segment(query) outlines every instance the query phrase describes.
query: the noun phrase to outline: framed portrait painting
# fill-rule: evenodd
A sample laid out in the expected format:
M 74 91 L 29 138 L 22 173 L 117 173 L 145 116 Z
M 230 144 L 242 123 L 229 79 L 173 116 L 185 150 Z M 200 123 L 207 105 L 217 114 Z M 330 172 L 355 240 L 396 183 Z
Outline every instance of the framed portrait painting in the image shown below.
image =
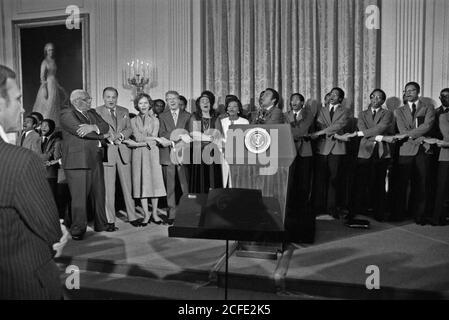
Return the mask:
M 13 21 L 14 57 L 15 68 L 18 72 L 18 80 L 22 88 L 23 104 L 26 114 L 36 111 L 41 113 L 44 118 L 53 119 L 58 127 L 59 125 L 60 110 L 68 106 L 70 93 L 75 89 L 83 89 L 89 91 L 90 87 L 89 52 L 89 14 L 82 14 L 77 28 L 67 28 L 66 23 L 66 16 Z

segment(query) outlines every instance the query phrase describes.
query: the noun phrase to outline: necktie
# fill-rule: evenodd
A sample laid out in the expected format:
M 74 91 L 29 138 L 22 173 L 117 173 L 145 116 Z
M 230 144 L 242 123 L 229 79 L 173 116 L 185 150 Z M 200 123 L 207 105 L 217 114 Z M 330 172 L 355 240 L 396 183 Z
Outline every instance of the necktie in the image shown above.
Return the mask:
M 48 139 L 45 135 L 43 138 L 43 140 L 41 146 L 41 150 L 43 153 L 46 148 L 46 146 Z
M 414 118 L 415 117 L 416 109 L 416 105 L 414 102 L 412 105 L 412 117 Z
M 22 134 L 20 146 L 23 146 L 24 141 L 26 136 L 26 132 L 23 132 Z
M 333 120 L 334 110 L 334 106 L 331 106 L 330 109 L 330 116 L 331 122 Z
M 173 118 L 175 125 L 177 124 L 177 112 L 173 112 L 173 114 L 172 112 Z
M 88 119 L 89 119 L 87 111 L 82 111 L 82 114 Z
M 294 112 L 294 121 L 296 124 L 297 120 L 298 112 Z
M 376 110 L 374 109 L 372 113 L 373 121 L 375 118 L 376 114 Z
M 113 120 L 114 125 L 117 127 L 117 119 L 115 114 L 115 110 L 114 109 L 110 109 L 111 116 Z

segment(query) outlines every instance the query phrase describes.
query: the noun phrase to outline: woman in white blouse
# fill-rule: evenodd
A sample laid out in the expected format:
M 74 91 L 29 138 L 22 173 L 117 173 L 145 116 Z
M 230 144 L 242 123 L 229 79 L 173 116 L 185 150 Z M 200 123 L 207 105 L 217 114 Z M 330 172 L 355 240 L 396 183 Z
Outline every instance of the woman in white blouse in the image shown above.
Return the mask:
M 227 95 L 225 103 L 225 111 L 227 116 L 218 120 L 220 122 L 218 127 L 220 128 L 223 136 L 223 146 L 225 145 L 227 137 L 227 133 L 231 125 L 247 125 L 250 123 L 246 118 L 242 117 L 243 112 L 243 108 L 241 103 L 237 96 L 233 95 Z M 225 188 L 232 188 L 232 183 L 230 173 L 230 168 L 224 157 L 224 153 L 223 152 L 222 164 L 223 186 Z

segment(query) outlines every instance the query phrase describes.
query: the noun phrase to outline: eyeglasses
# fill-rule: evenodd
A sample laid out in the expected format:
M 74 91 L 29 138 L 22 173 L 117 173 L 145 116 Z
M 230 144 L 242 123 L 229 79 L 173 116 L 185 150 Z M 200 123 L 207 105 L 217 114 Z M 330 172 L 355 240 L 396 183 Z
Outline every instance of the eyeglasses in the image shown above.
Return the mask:
M 415 92 L 418 90 L 416 89 L 411 89 L 406 91 L 405 89 L 403 92 L 404 94 L 413 93 L 411 92 Z

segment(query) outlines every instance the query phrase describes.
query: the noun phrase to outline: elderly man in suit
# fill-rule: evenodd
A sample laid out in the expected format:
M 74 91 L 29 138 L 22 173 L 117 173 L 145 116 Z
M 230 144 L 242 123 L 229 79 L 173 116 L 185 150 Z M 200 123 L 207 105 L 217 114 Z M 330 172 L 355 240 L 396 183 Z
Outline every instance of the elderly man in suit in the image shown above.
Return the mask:
M 107 154 L 107 162 L 103 162 L 104 168 L 104 174 L 106 193 L 106 213 L 108 221 L 108 228 L 112 231 L 116 230 L 115 224 L 116 220 L 115 199 L 115 194 L 116 174 L 118 173 L 128 216 L 128 220 L 132 225 L 138 227 L 140 223 L 136 214 L 134 201 L 131 194 L 132 189 L 131 174 L 131 151 L 126 144 L 121 143 L 132 135 L 132 131 L 128 109 L 117 105 L 118 91 L 112 87 L 108 87 L 103 90 L 104 105 L 97 107 L 96 112 L 109 124 L 109 136 L 106 140 Z
M 349 110 L 341 105 L 345 95 L 344 91 L 340 88 L 336 87 L 331 90 L 329 100 L 329 106 L 321 108 L 316 119 L 315 124 L 317 131 L 311 135 L 311 138 L 317 140 L 317 157 L 316 157 L 312 204 L 316 215 L 327 213 L 336 219 L 340 217 L 337 211 L 337 194 L 339 187 L 342 160 L 346 154 L 346 142 L 336 139 L 336 135 L 344 134 L 350 118 Z
M 24 118 L 23 129 L 20 139 L 19 138 L 17 142 L 19 146 L 33 151 L 37 153 L 41 153 L 41 142 L 39 134 L 35 130 L 37 124 L 37 120 L 31 116 L 27 116 Z
M 166 94 L 166 101 L 168 106 L 168 110 L 159 115 L 160 128 L 159 131 L 159 136 L 172 141 L 172 146 L 166 147 L 162 147 L 160 150 L 160 162 L 163 168 L 167 194 L 167 203 L 169 208 L 168 217 L 168 223 L 171 224 L 176 214 L 176 198 L 175 193 L 177 177 L 183 193 L 188 193 L 188 182 L 186 168 L 181 164 L 177 164 L 173 163 L 170 155 L 175 144 L 180 141 L 187 133 L 188 125 L 190 114 L 187 112 L 179 109 L 179 93 L 175 91 L 168 91 Z
M 359 114 L 357 123 L 358 131 L 350 135 L 345 135 L 348 137 L 361 137 L 358 153 L 357 165 L 355 177 L 356 181 L 353 190 L 353 196 L 350 217 L 360 213 L 365 213 L 368 204 L 373 206 L 374 212 L 374 218 L 379 221 L 383 221 L 385 212 L 386 192 L 385 182 L 388 164 L 391 155 L 389 143 L 395 142 L 395 139 L 391 136 L 394 123 L 394 116 L 392 112 L 382 107 L 386 100 L 386 95 L 384 91 L 380 89 L 374 89 L 370 96 L 370 106 Z
M 251 113 L 251 124 L 284 124 L 284 117 L 282 111 L 278 106 L 279 101 L 280 97 L 278 92 L 271 88 L 267 88 L 261 95 L 261 100 L 260 98 L 261 105 L 258 111 Z
M 0 217 L 0 299 L 62 299 L 62 287 L 59 278 L 59 271 L 53 260 L 54 256 L 60 255 L 67 240 L 67 232 L 58 220 L 58 214 L 55 203 L 45 176 L 45 170 L 41 160 L 37 154 L 28 150 L 9 144 L 5 132 L 18 131 L 22 109 L 20 91 L 15 80 L 15 72 L 0 64 Z
M 105 231 L 112 231 L 108 228 L 105 210 L 105 192 L 103 166 L 103 151 L 101 145 L 100 140 L 108 138 L 109 126 L 95 110 L 91 109 L 91 99 L 88 93 L 82 90 L 75 90 L 71 93 L 70 100 L 72 106 L 63 110 L 60 118 L 63 131 L 62 164 L 68 183 L 72 199 L 71 204 L 72 221 L 70 232 L 74 240 L 82 240 L 87 228 L 87 204 L 89 195 L 94 205 L 94 230 L 98 232 Z
M 395 194 L 396 200 L 396 206 L 394 220 L 403 220 L 408 210 L 414 217 L 416 224 L 424 225 L 426 223 L 425 214 L 429 204 L 430 170 L 432 149 L 425 139 L 431 135 L 435 120 L 435 111 L 433 106 L 426 104 L 419 99 L 420 87 L 416 82 L 410 82 L 405 87 L 404 93 L 407 103 L 399 108 L 395 111 L 396 122 L 399 132 L 398 138 L 402 140 L 403 142 L 399 149 L 398 170 L 398 179 L 397 190 Z M 411 184 L 411 189 L 408 197 L 407 188 L 409 181 Z

